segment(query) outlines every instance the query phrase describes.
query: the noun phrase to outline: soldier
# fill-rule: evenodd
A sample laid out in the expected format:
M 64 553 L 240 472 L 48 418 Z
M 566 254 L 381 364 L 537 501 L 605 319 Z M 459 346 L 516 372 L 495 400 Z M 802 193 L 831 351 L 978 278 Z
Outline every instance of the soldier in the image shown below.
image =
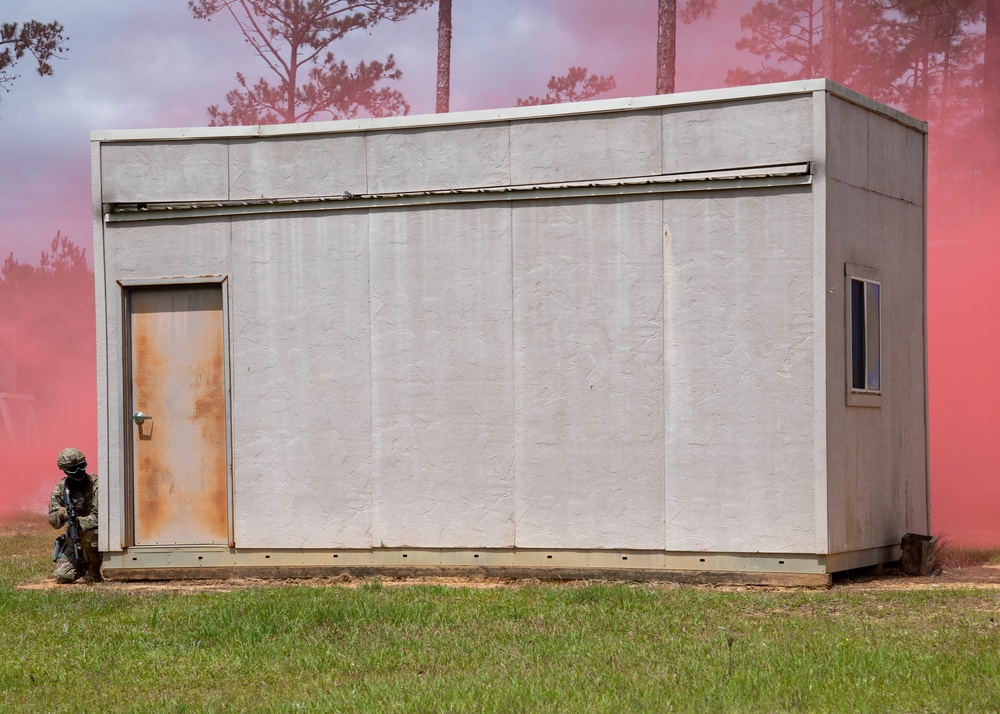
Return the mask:
M 67 526 L 67 533 L 58 538 L 53 560 L 57 563 L 52 576 L 60 583 L 71 583 L 82 577 L 85 582 L 98 582 L 102 579 L 100 571 L 101 558 L 97 545 L 97 534 L 98 520 L 97 477 L 86 472 L 86 458 L 80 450 L 73 448 L 65 448 L 58 454 L 57 465 L 65 474 L 53 491 L 50 500 L 48 515 L 50 525 L 57 529 Z M 69 513 L 64 499 L 67 493 L 76 516 L 79 535 L 79 554 L 75 551 L 70 532 L 72 530 Z

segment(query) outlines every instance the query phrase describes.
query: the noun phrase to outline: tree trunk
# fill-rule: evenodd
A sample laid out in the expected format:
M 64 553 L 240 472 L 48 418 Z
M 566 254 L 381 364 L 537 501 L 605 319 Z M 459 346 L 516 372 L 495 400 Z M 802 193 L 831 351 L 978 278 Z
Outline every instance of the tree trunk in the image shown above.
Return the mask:
M 945 51 L 942 60 L 942 83 L 938 111 L 940 126 L 945 127 L 949 118 L 951 82 L 951 69 L 950 65 L 951 55 L 951 48 L 949 42 L 949 46 Z
M 298 45 L 292 44 L 290 47 L 290 57 L 288 75 L 288 81 L 286 89 L 286 104 L 283 117 L 284 123 L 296 123 L 296 99 L 297 79 L 298 57 Z
M 842 82 L 843 78 L 838 75 L 836 64 L 836 17 L 837 13 L 836 0 L 823 0 L 822 11 L 821 62 L 820 75 L 824 78 L 828 78 L 835 81 Z
M 450 63 L 452 32 L 452 0 L 439 0 L 438 48 L 437 63 L 436 113 L 449 113 L 450 95 Z
M 984 99 L 984 115 L 987 134 L 992 136 L 1000 127 L 1000 0 L 986 0 L 986 16 L 984 70 L 984 81 L 983 85 Z
M 658 0 L 657 70 L 656 89 L 656 94 L 666 94 L 675 92 L 676 51 L 677 0 Z

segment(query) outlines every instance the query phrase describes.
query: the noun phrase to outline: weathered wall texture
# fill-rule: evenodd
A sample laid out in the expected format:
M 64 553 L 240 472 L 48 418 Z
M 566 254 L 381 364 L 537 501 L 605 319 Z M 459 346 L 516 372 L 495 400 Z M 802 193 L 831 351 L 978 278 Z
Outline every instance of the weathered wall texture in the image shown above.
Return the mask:
M 514 295 L 516 543 L 519 547 L 617 548 L 664 548 L 663 407 L 663 343 L 662 200 L 610 198 L 589 202 L 527 204 L 514 209 Z
M 663 113 L 663 172 L 669 173 L 776 164 L 788 161 L 801 161 L 816 158 L 813 132 L 813 104 L 811 95 L 792 96 L 751 100 L 728 104 L 724 108 L 713 105 L 692 105 Z
M 828 490 L 830 505 L 830 548 L 835 553 L 898 543 L 901 531 L 930 534 L 926 450 L 925 279 L 925 231 L 924 220 L 925 134 L 832 96 L 828 102 L 829 154 L 826 211 L 830 239 L 827 254 L 828 391 Z M 845 272 L 846 263 L 878 269 L 882 304 L 882 393 L 878 407 L 847 406 Z
M 371 512 L 374 545 L 404 545 L 501 547 L 514 543 L 514 510 L 511 264 L 511 209 L 506 203 L 486 206 L 373 212 L 371 218 L 371 320 L 373 484 Z
M 368 215 L 342 212 L 333 222 L 322 216 L 283 216 L 232 221 L 231 354 L 234 479 L 234 538 L 241 546 L 304 547 L 320 543 L 337 548 L 369 542 L 371 533 L 370 336 L 368 301 Z
M 680 550 L 817 552 L 815 494 L 824 465 L 814 463 L 813 450 L 813 412 L 812 220 L 813 198 L 809 189 L 790 192 L 757 191 L 752 195 L 693 195 L 668 199 L 665 209 L 666 375 L 667 546 Z
M 900 161 L 910 172 L 913 149 L 888 120 L 844 103 L 831 109 L 831 144 L 845 148 L 830 164 L 829 198 L 811 186 L 442 205 L 105 225 L 99 238 L 106 269 L 104 295 L 109 318 L 107 459 L 112 466 L 109 527 L 101 533 L 106 549 L 119 549 L 122 398 L 118 328 L 121 280 L 225 274 L 229 301 L 235 542 L 239 548 L 497 547 L 823 553 L 827 543 L 825 502 L 830 489 L 833 550 L 885 544 L 924 512 L 922 449 L 910 448 L 923 437 L 922 402 L 921 253 L 922 183 L 878 169 Z M 582 181 L 810 161 L 824 171 L 814 93 L 598 114 L 394 129 L 249 139 L 109 142 L 101 145 L 102 201 L 137 202 L 307 197 Z M 843 408 L 842 276 L 844 260 L 881 265 L 886 293 L 888 384 L 884 409 Z M 831 454 L 820 460 L 827 434 L 816 431 L 817 390 L 815 293 L 825 279 L 835 291 L 828 306 Z M 823 276 L 825 237 L 816 233 L 816 211 L 829 213 L 831 247 Z M 869 139 L 865 152 L 855 143 L 862 130 Z M 905 498 L 905 517 L 893 498 Z
M 109 144 L 101 147 L 101 199 L 106 202 L 223 200 L 229 198 L 229 182 L 230 144 L 223 141 L 199 141 L 195 142 L 135 143 Z

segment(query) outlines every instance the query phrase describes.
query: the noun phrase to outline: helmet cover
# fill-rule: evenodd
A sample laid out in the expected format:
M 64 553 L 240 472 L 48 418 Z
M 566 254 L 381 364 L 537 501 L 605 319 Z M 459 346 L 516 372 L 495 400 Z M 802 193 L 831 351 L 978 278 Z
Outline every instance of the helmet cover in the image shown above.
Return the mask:
M 65 448 L 59 454 L 57 460 L 57 465 L 59 469 L 65 471 L 77 466 L 86 466 L 86 458 L 80 450 L 75 448 Z

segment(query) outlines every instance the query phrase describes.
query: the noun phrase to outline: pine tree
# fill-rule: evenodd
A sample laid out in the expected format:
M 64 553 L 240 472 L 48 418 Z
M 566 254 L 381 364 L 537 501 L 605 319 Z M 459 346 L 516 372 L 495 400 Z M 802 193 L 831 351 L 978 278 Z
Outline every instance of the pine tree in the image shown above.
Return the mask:
M 237 73 L 238 87 L 226 94 L 229 110 L 221 110 L 217 104 L 208 108 L 212 125 L 236 125 L 304 122 L 322 118 L 349 118 L 365 113 L 376 117 L 408 113 L 409 106 L 400 92 L 383 84 L 403 75 L 391 54 L 383 61 L 362 62 L 353 68 L 338 60 L 329 47 L 353 30 L 366 30 L 384 20 L 397 22 L 429 4 L 434 0 L 188 0 L 194 18 L 207 20 L 224 13 L 235 21 L 245 40 L 277 79 L 276 85 L 263 78 L 251 84 L 243 73 Z
M 63 35 L 63 26 L 57 22 L 43 23 L 33 20 L 22 23 L 0 23 L 0 88 L 10 91 L 10 86 L 18 76 L 12 73 L 14 66 L 28 54 L 35 59 L 38 76 L 50 76 L 53 72 L 51 61 L 67 51 L 66 43 L 68 38 Z
M 583 101 L 594 98 L 615 88 L 617 83 L 614 77 L 593 74 L 588 77 L 586 67 L 574 66 L 569 68 L 567 75 L 557 76 L 551 76 L 547 86 L 549 92 L 543 97 L 531 96 L 517 99 L 516 106 L 530 106 Z

